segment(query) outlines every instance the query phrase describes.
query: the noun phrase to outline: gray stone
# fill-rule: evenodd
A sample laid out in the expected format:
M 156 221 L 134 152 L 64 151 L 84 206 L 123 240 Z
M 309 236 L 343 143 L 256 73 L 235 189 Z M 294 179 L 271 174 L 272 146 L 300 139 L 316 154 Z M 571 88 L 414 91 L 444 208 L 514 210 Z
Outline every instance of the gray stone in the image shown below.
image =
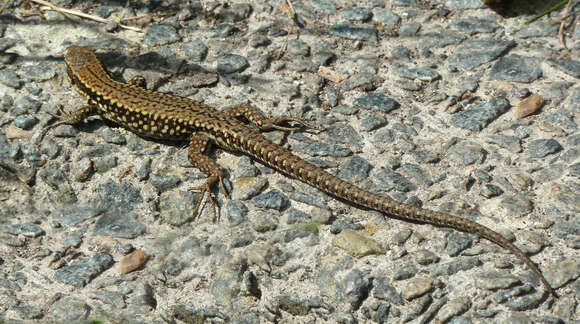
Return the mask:
M 340 10 L 339 13 L 346 19 L 352 21 L 366 21 L 370 19 L 372 15 L 372 11 L 369 8 L 365 7 L 348 7 Z
M 93 146 L 86 150 L 80 152 L 78 159 L 101 157 L 107 157 L 105 156 L 115 155 L 114 153 L 118 152 L 118 148 L 112 145 L 108 144 L 100 144 Z
M 411 264 L 410 265 L 406 265 L 398 269 L 394 275 L 393 276 L 393 280 L 395 281 L 406 280 L 411 278 L 417 275 L 418 271 L 417 267 L 415 265 Z
M 174 226 L 180 226 L 194 219 L 198 216 L 195 212 L 194 207 L 202 197 L 198 192 L 180 190 L 176 192 L 175 191 L 165 192 L 160 195 L 159 202 L 159 213 L 164 222 Z
M 489 62 L 506 53 L 511 48 L 517 44 L 512 41 L 482 40 L 469 40 L 459 46 L 448 59 L 449 64 L 452 66 L 458 67 L 469 71 L 485 63 Z
M 487 6 L 480 0 L 445 0 L 444 3 L 447 8 L 454 10 L 459 10 L 480 9 L 484 8 Z
M 255 197 L 251 200 L 257 207 L 281 210 L 285 209 L 289 205 L 289 201 L 286 195 L 275 189 Z
M 372 42 L 376 43 L 378 41 L 377 36 L 377 31 L 376 26 L 372 25 L 355 25 L 344 22 L 333 25 L 328 32 L 332 35 L 352 40 L 359 40 Z
M 401 295 L 393 286 L 389 284 L 387 279 L 383 277 L 378 277 L 373 280 L 373 287 L 374 285 L 373 294 L 374 297 L 395 304 L 400 305 L 403 303 L 403 299 Z
M 38 122 L 39 121 L 36 117 L 29 115 L 20 115 L 14 119 L 14 125 L 20 128 L 25 130 L 29 130 L 33 128 Z
M 446 157 L 450 160 L 456 165 L 461 166 L 465 166 L 475 164 L 481 164 L 486 159 L 487 153 L 481 146 L 476 143 L 468 142 L 464 141 L 455 145 L 448 150 Z
M 503 190 L 499 187 L 495 185 L 491 184 L 486 184 L 481 187 L 479 194 L 484 197 L 489 198 L 487 199 L 499 196 L 503 193 Z
M 500 135 L 492 134 L 487 137 L 488 142 L 492 143 L 504 148 L 513 153 L 521 153 L 522 149 L 520 138 L 513 136 Z
M 82 288 L 101 273 L 111 267 L 114 263 L 113 257 L 107 253 L 102 253 L 97 255 L 77 261 L 72 264 L 59 269 L 55 273 L 54 278 L 56 281 L 74 286 L 78 288 Z
M 292 200 L 304 203 L 305 204 L 317 207 L 328 210 L 330 209 L 327 204 L 323 201 L 319 199 L 313 197 L 304 193 L 296 192 L 290 192 L 288 197 Z
M 49 80 L 56 76 L 56 65 L 52 65 L 49 61 L 37 61 L 39 62 L 33 65 L 28 65 L 20 67 L 19 73 L 22 78 L 27 82 L 41 82 Z
M 493 20 L 472 16 L 468 17 L 454 20 L 449 25 L 462 32 L 472 35 L 479 33 L 492 33 L 499 29 L 501 26 Z
M 45 234 L 44 230 L 40 227 L 34 224 L 30 223 L 18 223 L 14 224 L 5 224 L 2 229 L 3 232 L 9 233 L 15 235 L 23 235 L 26 237 L 34 238 Z
M 517 37 L 522 38 L 552 37 L 557 34 L 559 26 L 546 21 L 539 20 L 533 23 L 529 24 L 520 30 L 516 35 Z
M 262 177 L 242 177 L 234 179 L 234 190 L 232 193 L 232 198 L 240 200 L 247 200 L 252 198 L 259 194 L 268 186 L 268 180 Z
M 310 4 L 317 10 L 329 15 L 335 14 L 336 12 L 336 6 L 335 1 L 331 0 L 309 0 Z
M 489 80 L 516 82 L 529 83 L 534 81 L 543 76 L 543 73 L 538 59 L 531 57 L 527 57 L 512 55 L 512 56 L 500 58 L 493 67 L 489 75 Z
M 152 174 L 149 181 L 159 192 L 165 192 L 177 187 L 181 182 L 181 180 L 179 177 L 172 175 L 158 175 Z
M 113 168 L 117 166 L 117 157 L 115 156 L 105 156 L 107 157 L 103 157 L 94 159 L 94 170 L 99 173 L 104 173 Z
M 142 163 L 140 167 L 137 172 L 137 176 L 140 181 L 143 181 L 148 179 L 151 173 L 152 169 L 151 170 L 152 163 L 152 159 L 150 158 L 145 158 L 142 162 Z
M 416 185 L 409 181 L 405 177 L 398 173 L 389 169 L 384 169 L 378 173 L 376 177 L 382 190 L 389 191 L 393 189 L 402 192 L 408 192 L 416 189 Z
M 397 14 L 392 11 L 383 9 L 375 9 L 374 12 L 374 17 L 375 19 L 386 27 L 386 29 L 391 29 L 402 20 L 401 19 Z
M 383 94 L 377 93 L 370 93 L 364 95 L 360 97 L 355 100 L 355 104 L 360 107 L 365 109 L 381 111 L 387 113 L 399 107 L 399 103 L 393 99 Z
M 86 206 L 78 205 L 65 205 L 52 212 L 53 220 L 57 222 L 65 224 L 69 226 L 75 226 L 89 219 L 97 216 L 103 213 L 107 208 L 98 208 Z
M 140 218 L 135 212 L 129 212 L 125 209 L 109 209 L 99 218 L 94 227 L 93 234 L 95 235 L 108 236 L 116 238 L 123 238 L 132 239 L 138 237 L 146 232 L 146 226 L 137 220 Z
M 287 51 L 289 54 L 301 56 L 306 56 L 310 55 L 310 46 L 305 42 L 299 39 L 293 39 L 287 42 Z
M 105 127 L 100 133 L 100 135 L 103 139 L 106 142 L 112 144 L 117 144 L 119 145 L 126 144 L 126 137 L 121 134 L 112 130 L 111 128 L 107 127 Z
M 402 25 L 400 29 L 399 30 L 399 36 L 402 37 L 412 37 L 417 36 L 418 33 L 421 27 L 421 23 L 415 22 L 409 22 L 409 23 Z
M 509 101 L 504 97 L 498 97 L 487 102 L 475 105 L 464 111 L 457 113 L 452 117 L 451 122 L 455 126 L 475 131 L 480 131 L 509 109 L 510 105 Z
M 357 269 L 352 269 L 346 276 L 345 280 L 343 284 L 344 288 L 344 293 L 349 303 L 350 303 L 351 309 L 355 310 L 359 308 L 363 301 L 368 297 L 370 288 L 371 288 L 371 283 L 369 279 L 365 277 L 361 271 Z
M 429 179 L 425 172 L 419 165 L 407 163 L 405 163 L 401 165 L 401 169 L 407 176 L 412 177 L 415 181 L 416 182 L 426 186 L 431 186 L 434 182 L 430 179 Z
M 352 154 L 351 150 L 342 146 L 336 144 L 332 144 L 317 142 L 312 142 L 296 146 L 296 150 L 303 152 L 311 156 L 323 156 L 340 157 L 344 157 L 348 156 Z
M 492 272 L 485 272 L 478 275 L 475 281 L 475 287 L 482 289 L 490 290 L 507 289 L 521 284 L 520 279 L 513 275 L 508 273 L 503 273 L 494 271 Z
M 182 47 L 183 52 L 192 60 L 196 62 L 200 62 L 204 60 L 205 60 L 206 57 L 208 52 L 208 47 L 200 40 L 195 40 L 197 41 L 188 42 L 184 43 Z
M 443 31 L 424 34 L 419 40 L 419 49 L 423 50 L 428 49 L 432 47 L 441 48 L 445 47 L 449 45 L 457 45 L 465 40 L 466 36 L 455 31 L 444 29 Z
M 0 83 L 1 83 L 7 86 L 15 89 L 19 89 L 22 85 L 22 81 L 18 75 L 18 74 L 11 70 L 4 70 L 0 71 Z
M 361 137 L 356 131 L 353 127 L 348 124 L 338 123 L 331 126 L 326 129 L 324 133 L 326 138 L 335 143 L 347 144 L 359 146 L 363 146 L 363 142 Z
M 226 214 L 229 221 L 232 226 L 238 225 L 244 222 L 248 213 L 248 209 L 242 201 L 238 200 L 231 200 L 226 203 Z
M 170 44 L 175 43 L 181 40 L 181 37 L 173 26 L 162 24 L 152 25 L 148 28 L 145 36 L 143 41 L 143 45 L 147 47 L 151 47 Z
M 35 115 L 40 109 L 43 103 L 27 96 L 21 96 L 16 99 L 12 105 L 9 110 L 12 115 L 17 116 L 26 114 Z
M 237 72 L 241 72 L 247 68 L 249 64 L 246 58 L 242 56 L 234 54 L 221 54 L 217 60 L 217 72 L 224 74 L 229 74 Z
M 529 143 L 528 148 L 527 146 L 528 154 L 533 158 L 542 158 L 547 156 L 558 152 L 562 150 L 562 146 L 556 140 L 552 139 L 539 139 L 533 141 Z
M 556 59 L 550 58 L 546 60 L 549 63 L 553 66 L 565 73 L 570 75 L 576 78 L 580 78 L 580 61 L 575 60 L 563 59 Z
M 53 304 L 51 306 L 49 310 L 51 317 L 59 322 L 67 323 L 81 321 L 87 319 L 90 313 L 91 308 L 88 304 L 81 300 L 73 297 L 65 296 Z
M 402 46 L 398 46 L 392 50 L 391 55 L 393 58 L 406 61 L 410 61 L 411 59 L 411 50 L 406 47 Z
M 471 258 L 467 259 L 456 260 L 449 262 L 436 265 L 433 273 L 435 276 L 448 275 L 446 276 L 452 275 L 460 271 L 464 271 L 469 270 L 475 267 L 482 265 L 482 262 L 477 258 Z
M 229 22 L 238 22 L 248 18 L 253 9 L 249 3 L 236 3 L 231 5 L 231 7 L 227 7 L 219 12 L 217 16 L 218 19 Z
M 417 80 L 431 82 L 440 78 L 442 76 L 438 72 L 430 68 L 424 67 L 414 68 L 410 68 L 404 65 L 396 62 L 393 66 L 393 71 L 397 76 L 408 79 L 413 80 Z
M 473 245 L 473 239 L 472 235 L 465 233 L 451 232 L 447 239 L 446 251 L 450 256 L 454 257 L 459 255 L 463 251 L 469 248 Z
M 363 116 L 360 122 L 361 124 L 361 129 L 365 131 L 371 131 L 377 129 L 386 125 L 387 124 L 387 120 L 381 116 L 377 114 L 369 114 Z
M 505 209 L 509 216 L 521 217 L 530 213 L 533 211 L 533 205 L 532 201 L 527 198 L 521 195 L 513 196 L 515 195 L 504 196 L 500 203 L 500 206 Z
M 356 156 L 355 157 L 349 158 L 346 162 L 341 168 L 337 176 L 341 179 L 353 183 L 357 183 L 367 178 L 372 167 L 366 160 L 360 157 Z

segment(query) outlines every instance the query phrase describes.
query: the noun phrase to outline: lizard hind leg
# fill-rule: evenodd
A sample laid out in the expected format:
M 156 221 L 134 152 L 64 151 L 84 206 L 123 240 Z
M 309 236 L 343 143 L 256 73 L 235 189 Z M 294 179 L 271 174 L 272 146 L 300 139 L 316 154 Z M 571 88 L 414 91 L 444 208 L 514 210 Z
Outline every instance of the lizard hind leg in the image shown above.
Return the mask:
M 322 130 L 320 128 L 310 124 L 304 120 L 299 118 L 283 116 L 273 118 L 269 118 L 263 115 L 264 114 L 249 104 L 241 104 L 239 105 L 235 105 L 222 110 L 223 113 L 236 118 L 242 117 L 246 119 L 251 123 L 257 126 L 262 131 L 276 130 L 287 131 L 295 131 L 298 127 L 293 127 L 281 126 L 290 123 L 296 123 L 306 128 L 317 130 Z
M 212 189 L 215 183 L 219 181 L 223 192 L 227 195 L 227 193 L 223 181 L 224 176 L 221 168 L 215 161 L 205 154 L 210 138 L 203 134 L 195 133 L 190 136 L 190 142 L 188 152 L 188 159 L 193 166 L 210 175 L 202 185 L 188 189 L 194 191 L 199 191 L 201 194 L 200 198 L 195 207 L 193 213 L 194 217 L 199 215 L 202 202 L 204 197 L 207 193 L 212 203 L 214 218 L 214 222 L 217 218 L 217 206 L 216 201 L 212 193 Z

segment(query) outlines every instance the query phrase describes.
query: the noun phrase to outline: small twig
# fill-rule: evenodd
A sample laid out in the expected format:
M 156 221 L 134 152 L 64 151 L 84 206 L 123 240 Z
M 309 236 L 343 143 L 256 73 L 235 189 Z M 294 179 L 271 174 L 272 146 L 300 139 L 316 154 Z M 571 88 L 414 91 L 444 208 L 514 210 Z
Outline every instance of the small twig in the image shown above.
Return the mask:
M 562 15 L 563 16 L 562 21 L 560 25 L 558 34 L 558 38 L 560 42 L 564 48 L 567 48 L 564 38 L 564 30 L 566 27 L 566 20 L 572 4 L 575 1 L 571 0 L 570 0 L 567 5 Z
M 66 16 L 66 14 L 77 16 L 88 19 L 107 24 L 111 21 L 97 16 L 86 14 L 82 12 L 58 7 L 54 5 L 47 1 L 41 0 L 30 0 L 36 3 L 47 6 L 49 8 L 42 8 L 42 10 L 53 10 L 61 13 Z M 138 32 L 142 32 L 142 29 L 135 27 L 119 24 L 120 27 L 126 29 Z
M 5 8 L 10 4 L 10 0 L 5 0 L 4 3 L 0 9 L 0 13 L 2 13 Z
M 160 13 L 156 13 L 156 14 L 145 15 L 129 17 L 120 19 L 120 21 L 125 22 L 126 22 L 143 19 L 163 18 L 168 17 L 174 15 L 174 13 L 170 13 L 164 14 Z

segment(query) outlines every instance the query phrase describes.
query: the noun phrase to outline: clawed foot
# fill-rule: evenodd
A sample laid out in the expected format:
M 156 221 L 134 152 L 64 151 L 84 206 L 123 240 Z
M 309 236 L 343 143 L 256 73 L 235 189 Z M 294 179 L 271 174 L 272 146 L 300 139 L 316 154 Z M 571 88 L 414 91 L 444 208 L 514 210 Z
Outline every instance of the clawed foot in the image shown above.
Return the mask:
M 200 198 L 195 207 L 193 212 L 194 218 L 198 215 L 201 210 L 201 206 L 204 197 L 207 193 L 212 203 L 214 217 L 213 218 L 214 223 L 218 219 L 217 204 L 214 196 L 211 191 L 214 184 L 219 181 L 221 186 L 221 188 L 225 195 L 228 196 L 228 193 L 223 182 L 223 175 L 215 175 L 209 177 L 205 182 L 205 183 L 197 187 L 191 188 L 188 190 L 192 191 L 196 191 L 200 192 Z
M 57 106 L 57 114 L 47 111 L 46 113 L 53 117 L 57 119 L 57 120 L 58 121 L 53 124 L 46 126 L 45 126 L 44 130 L 47 131 L 51 129 L 55 128 L 61 125 L 67 124 L 71 123 L 68 121 L 72 119 L 72 113 L 64 110 L 62 105 Z
M 296 123 L 306 128 L 320 131 L 324 130 L 309 123 L 304 120 L 299 118 L 289 117 L 278 117 L 276 118 L 272 118 L 268 119 L 264 122 L 260 128 L 261 131 L 268 131 L 274 129 L 278 130 L 292 132 L 290 131 L 294 131 L 299 127 L 290 127 L 280 126 L 280 124 Z

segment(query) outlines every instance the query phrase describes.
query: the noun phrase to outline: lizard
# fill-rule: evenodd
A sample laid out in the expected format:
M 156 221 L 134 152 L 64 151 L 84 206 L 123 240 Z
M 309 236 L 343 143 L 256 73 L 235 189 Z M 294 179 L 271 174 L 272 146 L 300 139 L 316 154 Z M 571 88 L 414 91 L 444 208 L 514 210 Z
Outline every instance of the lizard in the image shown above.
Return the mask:
M 194 210 L 196 214 L 206 193 L 212 201 L 215 216 L 215 201 L 212 195 L 212 188 L 219 182 L 223 192 L 227 194 L 223 183 L 224 173 L 221 167 L 206 154 L 211 143 L 227 151 L 242 153 L 273 168 L 353 205 L 377 211 L 391 218 L 452 228 L 459 231 L 476 234 L 512 252 L 537 275 L 545 289 L 557 299 L 557 294 L 537 266 L 520 248 L 497 232 L 474 221 L 442 212 L 422 208 L 400 202 L 385 195 L 376 194 L 341 179 L 297 156 L 287 149 L 270 141 L 261 132 L 275 129 L 289 131 L 295 128 L 283 126 L 293 121 L 306 126 L 305 122 L 298 118 L 286 117 L 269 118 L 248 103 L 220 110 L 203 103 L 186 98 L 147 89 L 145 79 L 138 75 L 126 83 L 114 79 L 90 47 L 71 45 L 66 51 L 64 58 L 68 79 L 77 92 L 86 98 L 88 105 L 71 112 L 61 112 L 58 121 L 49 126 L 46 130 L 65 124 L 72 125 L 80 123 L 90 116 L 100 116 L 124 127 L 140 136 L 173 141 L 189 141 L 188 158 L 191 164 L 209 176 L 202 185 L 191 189 L 200 190 L 201 196 Z

